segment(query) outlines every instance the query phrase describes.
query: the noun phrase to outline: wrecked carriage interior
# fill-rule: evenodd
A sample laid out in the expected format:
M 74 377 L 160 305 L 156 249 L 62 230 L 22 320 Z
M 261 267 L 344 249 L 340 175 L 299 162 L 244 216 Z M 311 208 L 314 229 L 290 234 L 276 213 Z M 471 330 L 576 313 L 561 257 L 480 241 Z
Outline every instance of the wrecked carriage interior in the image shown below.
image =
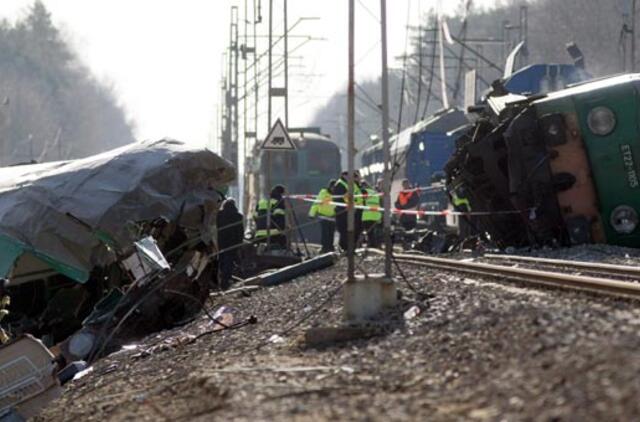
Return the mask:
M 235 178 L 234 167 L 211 151 L 191 147 L 174 140 L 165 139 L 160 141 L 136 143 L 80 160 L 0 168 L 0 275 L 9 279 L 3 288 L 10 298 L 9 313 L 2 322 L 4 328 L 13 337 L 28 333 L 40 338 L 68 361 L 96 357 L 107 348 L 136 337 L 183 321 L 199 311 L 208 293 L 215 271 L 211 256 L 215 249 L 215 217 L 225 186 Z

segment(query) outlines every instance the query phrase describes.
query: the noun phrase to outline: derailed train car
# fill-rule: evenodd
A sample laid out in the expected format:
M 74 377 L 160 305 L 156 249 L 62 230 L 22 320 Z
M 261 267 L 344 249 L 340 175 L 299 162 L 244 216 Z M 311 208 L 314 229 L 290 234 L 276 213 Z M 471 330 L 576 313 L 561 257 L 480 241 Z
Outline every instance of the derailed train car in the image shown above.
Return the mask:
M 459 202 L 468 204 L 461 209 L 478 213 L 471 220 L 472 225 L 500 247 L 513 246 L 571 245 L 591 242 L 640 247 L 640 230 L 637 223 L 640 204 L 638 166 L 640 139 L 638 121 L 640 74 L 609 77 L 587 82 L 547 94 L 526 97 L 509 94 L 498 82 L 488 98 L 475 125 L 459 140 L 456 151 L 446 167 L 448 190 Z
M 0 276 L 10 280 L 1 289 L 11 297 L 8 317 L 2 321 L 4 328 L 14 336 L 30 333 L 43 339 L 48 346 L 60 342 L 92 320 L 100 327 L 110 327 L 109 332 L 131 309 L 136 311 L 122 330 L 134 336 L 171 325 L 200 310 L 201 303 L 207 298 L 214 267 L 216 213 L 225 188 L 235 177 L 235 170 L 230 164 L 212 152 L 169 139 L 156 142 L 137 143 L 79 160 L 0 168 Z M 95 337 L 91 342 L 86 342 L 70 357 L 84 359 L 99 342 Z

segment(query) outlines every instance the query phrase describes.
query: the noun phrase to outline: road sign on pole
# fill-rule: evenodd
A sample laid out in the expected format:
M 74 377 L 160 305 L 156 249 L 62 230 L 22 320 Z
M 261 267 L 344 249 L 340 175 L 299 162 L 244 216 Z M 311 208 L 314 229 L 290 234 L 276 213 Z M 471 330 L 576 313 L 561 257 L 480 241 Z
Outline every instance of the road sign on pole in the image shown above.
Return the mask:
M 285 127 L 279 118 L 277 119 L 261 146 L 261 150 L 274 151 L 292 151 L 297 150 L 297 146 L 293 140 L 290 137 Z

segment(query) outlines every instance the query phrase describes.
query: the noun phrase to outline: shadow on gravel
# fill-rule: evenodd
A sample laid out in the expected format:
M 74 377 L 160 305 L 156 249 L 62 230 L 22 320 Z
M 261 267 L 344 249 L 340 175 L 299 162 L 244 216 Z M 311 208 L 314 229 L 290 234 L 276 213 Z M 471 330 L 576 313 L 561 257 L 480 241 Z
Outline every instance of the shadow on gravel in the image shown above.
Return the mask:
M 397 305 L 387 310 L 372 320 L 361 324 L 347 324 L 336 326 L 320 326 L 307 329 L 301 342 L 300 347 L 304 350 L 312 349 L 316 350 L 320 350 L 332 348 L 355 347 L 359 348 L 368 346 L 370 340 L 386 336 L 393 332 L 406 330 L 406 320 L 407 316 L 413 317 L 412 310 L 416 307 L 415 303 L 402 300 Z

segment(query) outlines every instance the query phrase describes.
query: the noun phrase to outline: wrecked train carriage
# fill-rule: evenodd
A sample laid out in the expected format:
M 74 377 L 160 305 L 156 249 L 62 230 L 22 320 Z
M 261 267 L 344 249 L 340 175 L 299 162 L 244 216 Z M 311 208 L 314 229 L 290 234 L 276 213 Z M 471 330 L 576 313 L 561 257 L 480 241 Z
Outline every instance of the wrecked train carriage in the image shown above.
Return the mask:
M 78 160 L 12 167 L 0 169 L 0 275 L 10 279 L 8 289 L 12 298 L 8 326 L 14 334 L 27 332 L 44 337 L 48 344 L 59 341 L 78 329 L 95 304 L 111 290 L 128 285 L 152 268 L 155 243 L 165 253 L 183 244 L 190 246 L 166 256 L 171 265 L 205 255 L 204 250 L 210 248 L 220 194 L 218 189 L 223 189 L 235 176 L 231 165 L 210 151 L 191 147 L 177 141 L 165 139 L 157 142 L 136 143 L 97 155 Z M 206 293 L 208 279 L 190 286 L 191 278 L 179 286 L 173 285 L 176 289 L 185 288 L 188 294 Z M 144 253 L 145 243 L 151 260 L 138 266 L 122 264 Z M 167 297 L 155 304 L 165 305 L 172 300 Z
M 593 242 L 640 248 L 640 231 L 637 226 L 640 201 L 637 161 L 640 148 L 638 121 L 640 75 L 634 74 L 603 78 L 544 95 L 528 97 L 510 95 L 488 96 L 486 109 L 474 126 L 459 142 L 457 150 L 447 166 L 447 184 L 452 195 L 466 199 L 472 212 L 488 212 L 472 218 L 472 223 L 500 246 L 551 245 L 569 245 Z

